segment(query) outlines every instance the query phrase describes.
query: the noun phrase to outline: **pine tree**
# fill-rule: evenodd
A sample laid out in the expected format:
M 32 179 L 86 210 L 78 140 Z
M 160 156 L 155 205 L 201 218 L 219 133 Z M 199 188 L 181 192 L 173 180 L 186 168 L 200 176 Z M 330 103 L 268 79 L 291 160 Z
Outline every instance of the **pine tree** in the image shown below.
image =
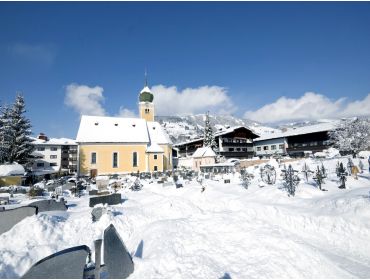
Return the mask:
M 22 164 L 28 163 L 30 155 L 33 151 L 33 146 L 29 137 L 31 134 L 31 126 L 30 122 L 24 115 L 26 111 L 25 108 L 25 104 L 23 96 L 21 94 L 17 94 L 15 102 L 13 106 L 9 112 L 9 128 L 10 136 L 9 155 L 8 160 L 10 163 L 15 162 Z
M 10 129 L 11 131 L 10 122 L 10 108 L 6 105 L 1 107 L 0 112 L 0 165 L 9 161 L 9 155 L 11 139 L 11 134 Z
M 203 146 L 206 147 L 211 147 L 213 151 L 218 152 L 218 147 L 216 143 L 212 128 L 210 123 L 209 116 L 209 112 L 207 112 L 205 118 L 205 124 L 204 135 L 204 139 Z

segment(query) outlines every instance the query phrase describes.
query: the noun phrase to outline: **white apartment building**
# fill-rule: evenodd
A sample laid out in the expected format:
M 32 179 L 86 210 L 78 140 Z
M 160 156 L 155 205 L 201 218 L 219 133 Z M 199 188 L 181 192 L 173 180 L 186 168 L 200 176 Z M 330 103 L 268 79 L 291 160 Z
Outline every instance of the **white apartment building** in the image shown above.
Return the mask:
M 64 138 L 49 138 L 41 132 L 37 138 L 32 138 L 35 140 L 31 143 L 36 147 L 32 155 L 36 158 L 32 166 L 32 171 L 37 174 L 41 174 L 56 173 L 60 171 L 63 172 L 73 173 L 77 171 L 77 145 L 75 140 Z

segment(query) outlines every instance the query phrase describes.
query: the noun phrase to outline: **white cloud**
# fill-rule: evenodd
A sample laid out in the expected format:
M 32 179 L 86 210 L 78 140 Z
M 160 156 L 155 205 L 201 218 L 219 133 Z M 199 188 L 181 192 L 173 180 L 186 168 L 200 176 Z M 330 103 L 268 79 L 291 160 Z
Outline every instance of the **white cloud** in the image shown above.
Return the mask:
M 244 115 L 244 117 L 266 123 L 274 123 L 284 121 L 309 120 L 313 120 L 325 118 L 332 118 L 370 115 L 370 94 L 362 100 L 345 103 L 346 98 L 340 98 L 336 100 L 331 100 L 323 95 L 312 92 L 308 92 L 298 98 L 292 98 L 282 97 L 270 104 L 265 105 L 256 111 L 247 111 Z
M 118 117 L 135 118 L 139 116 L 133 111 L 125 108 L 121 106 L 117 115 L 117 117 Z
M 196 88 L 187 88 L 179 91 L 176 86 L 167 87 L 163 85 L 156 85 L 151 88 L 154 95 L 154 100 L 156 115 L 182 115 L 202 113 L 206 112 L 208 110 L 215 114 L 230 114 L 235 112 L 236 108 L 233 104 L 230 97 L 229 97 L 225 88 L 217 86 L 204 86 Z
M 102 107 L 102 103 L 104 100 L 103 91 L 105 90 L 100 86 L 90 87 L 85 85 L 71 84 L 66 87 L 65 104 L 70 107 L 74 109 L 79 114 L 103 116 L 106 115 L 105 109 Z
M 369 94 L 362 100 L 360 100 L 349 103 L 346 107 L 343 112 L 343 116 L 349 117 L 352 116 L 366 116 L 370 115 L 370 94 Z

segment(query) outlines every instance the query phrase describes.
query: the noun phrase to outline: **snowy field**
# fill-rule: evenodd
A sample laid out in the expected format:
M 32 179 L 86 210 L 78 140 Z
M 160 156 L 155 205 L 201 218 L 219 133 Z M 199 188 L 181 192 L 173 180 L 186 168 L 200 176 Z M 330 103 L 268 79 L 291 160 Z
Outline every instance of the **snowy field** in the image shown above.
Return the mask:
M 93 241 L 102 237 L 104 229 L 111 223 L 116 227 L 133 257 L 135 271 L 129 278 L 320 278 L 370 278 L 370 177 L 366 160 L 364 173 L 359 175 L 358 181 L 348 176 L 347 189 L 339 189 L 335 171 L 336 159 L 322 161 L 330 174 L 323 187 L 328 191 L 319 191 L 311 178 L 307 184 L 302 175 L 295 197 L 288 197 L 280 179 L 275 185 L 263 185 L 260 181 L 259 170 L 251 166 L 248 170 L 256 175 L 248 189 L 242 187 L 237 173 L 231 180 L 231 184 L 225 184 L 221 181 L 205 180 L 206 188 L 202 193 L 200 184 L 195 181 L 179 189 L 146 183 L 141 191 L 122 190 L 122 196 L 127 200 L 120 205 L 107 207 L 111 210 L 97 222 L 91 222 L 91 210 L 88 206 L 88 195 L 77 198 L 67 197 L 69 208 L 67 212 L 50 212 L 27 218 L 0 236 L 0 278 L 20 278 L 32 264 L 54 252 L 70 247 L 84 244 L 94 250 Z M 321 160 L 305 160 L 313 170 Z M 298 170 L 302 170 L 303 161 L 295 161 L 293 167 Z M 341 158 L 345 165 L 348 160 Z

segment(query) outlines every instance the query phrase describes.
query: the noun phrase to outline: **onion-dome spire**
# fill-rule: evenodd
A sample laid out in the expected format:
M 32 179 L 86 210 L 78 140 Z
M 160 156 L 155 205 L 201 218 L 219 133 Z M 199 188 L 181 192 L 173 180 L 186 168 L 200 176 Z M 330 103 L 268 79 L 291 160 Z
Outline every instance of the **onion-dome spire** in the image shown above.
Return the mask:
M 145 80 L 144 87 L 141 91 L 139 95 L 139 102 L 153 102 L 154 97 L 151 91 L 148 86 L 147 79 L 147 72 L 145 68 Z

